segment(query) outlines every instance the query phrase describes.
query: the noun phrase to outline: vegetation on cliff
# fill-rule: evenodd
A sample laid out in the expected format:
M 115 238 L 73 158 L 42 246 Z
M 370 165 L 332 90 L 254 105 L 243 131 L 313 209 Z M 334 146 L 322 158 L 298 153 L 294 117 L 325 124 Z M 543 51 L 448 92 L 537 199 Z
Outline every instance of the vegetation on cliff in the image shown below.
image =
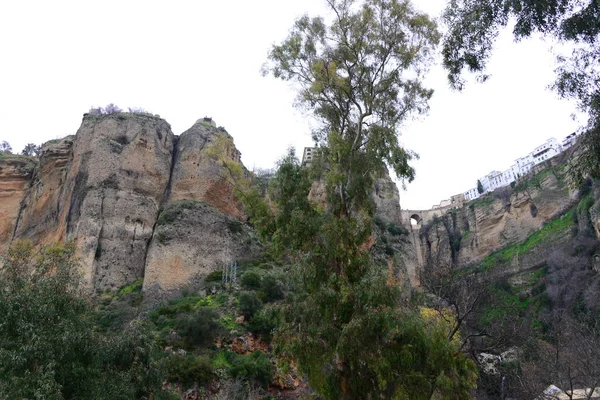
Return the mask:
M 70 243 L 63 246 L 48 246 L 35 253 L 30 243 L 16 243 L 7 253 L 0 268 L 0 358 L 0 399 L 129 399 L 152 395 L 158 399 L 163 398 L 161 370 L 156 361 L 157 348 L 141 322 L 132 323 L 117 333 L 101 333 L 97 331 L 92 306 L 81 295 L 80 279 L 74 254 L 75 247 Z
M 330 27 L 320 18 L 303 17 L 298 20 L 285 41 L 273 47 L 265 70 L 298 85 L 300 104 L 314 114 L 321 124 L 312 134 L 319 147 L 319 156 L 310 169 L 302 167 L 292 151 L 282 159 L 272 182 L 270 197 L 274 208 L 263 206 L 255 193 L 250 209 L 252 221 L 263 236 L 271 241 L 276 255 L 292 263 L 296 288 L 292 299 L 282 308 L 282 322 L 275 334 L 276 354 L 295 362 L 317 392 L 327 399 L 390 398 L 430 399 L 433 395 L 448 398 L 468 398 L 474 379 L 472 363 L 445 335 L 436 323 L 422 318 L 419 312 L 402 303 L 398 287 L 386 284 L 387 268 L 374 262 L 369 251 L 373 228 L 374 206 L 370 196 L 374 183 L 373 177 L 383 172 L 383 162 L 387 162 L 399 177 L 413 179 L 414 171 L 408 163 L 414 155 L 399 145 L 396 129 L 410 114 L 425 112 L 432 92 L 422 86 L 420 79 L 438 39 L 436 25 L 425 16 L 414 11 L 408 2 L 372 0 L 355 6 L 352 1 L 327 2 L 336 16 Z M 326 199 L 325 205 L 314 205 L 309 199 L 312 180 L 318 176 L 325 183 Z
M 594 389 L 597 385 L 600 367 L 597 348 L 600 338 L 600 305 L 598 293 L 599 276 L 598 253 L 600 246 L 594 226 L 597 205 L 600 198 L 600 186 L 588 179 L 580 189 L 577 200 L 568 202 L 568 208 L 548 220 L 523 240 L 508 243 L 505 247 L 469 264 L 462 262 L 461 252 L 470 250 L 458 247 L 459 258 L 451 257 L 452 231 L 445 232 L 449 227 L 454 229 L 456 225 L 443 224 L 444 219 L 452 219 L 448 215 L 433 223 L 424 234 L 430 236 L 435 229 L 439 241 L 446 244 L 430 250 L 422 276 L 422 282 L 427 291 L 436 297 L 424 299 L 431 307 L 444 310 L 449 306 L 454 312 L 458 328 L 464 339 L 463 348 L 471 353 L 478 362 L 480 376 L 476 398 L 493 399 L 505 396 L 517 398 L 534 398 L 551 384 L 558 385 L 568 396 L 570 390 L 581 388 Z M 562 189 L 560 181 L 548 180 L 556 169 L 552 166 L 519 183 L 508 198 L 513 200 L 527 190 L 540 196 L 549 196 L 553 201 L 557 201 L 553 193 Z M 472 212 L 472 206 L 490 208 L 508 202 L 503 195 L 489 194 L 484 205 L 474 202 L 455 212 L 457 218 Z M 562 165 L 556 167 L 562 175 Z M 550 184 L 555 185 L 553 190 L 547 189 Z

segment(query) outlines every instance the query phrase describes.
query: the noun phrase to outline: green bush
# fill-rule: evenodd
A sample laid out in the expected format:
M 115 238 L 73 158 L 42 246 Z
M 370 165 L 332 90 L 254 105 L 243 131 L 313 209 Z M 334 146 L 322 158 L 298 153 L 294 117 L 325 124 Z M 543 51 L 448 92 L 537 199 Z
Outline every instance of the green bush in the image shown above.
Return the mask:
M 210 307 L 200 307 L 196 312 L 191 315 L 182 315 L 176 322 L 176 327 L 179 334 L 187 346 L 206 346 L 211 344 L 220 333 L 221 326 L 219 322 L 220 317 L 217 311 Z
M 389 256 L 393 256 L 395 252 L 393 248 L 393 247 L 389 246 L 391 245 L 386 245 L 385 248 L 385 254 Z
M 185 386 L 190 386 L 196 383 L 202 385 L 210 381 L 213 376 L 213 368 L 210 360 L 206 357 L 202 357 L 189 354 L 184 356 L 176 354 L 166 359 L 165 366 L 168 381 L 174 383 L 179 383 Z
M 248 326 L 248 330 L 256 334 L 262 335 L 265 339 L 269 340 L 273 332 L 280 324 L 281 316 L 278 310 L 274 308 L 264 308 L 256 313 L 251 321 Z
M 143 285 L 143 279 L 139 279 L 128 285 L 122 287 L 119 291 L 119 295 L 124 295 L 134 293 L 140 293 L 142 289 Z
M 261 279 L 262 281 L 260 274 L 254 271 L 248 271 L 242 275 L 241 280 L 242 287 L 243 287 L 248 290 L 257 290 L 261 288 Z
M 254 314 L 262 308 L 263 304 L 255 292 L 249 292 L 241 292 L 239 296 L 239 312 L 247 319 L 252 318 Z
M 231 362 L 230 372 L 233 377 L 248 380 L 253 380 L 261 384 L 265 388 L 267 387 L 272 378 L 273 372 L 273 366 L 271 362 L 265 354 L 259 351 L 256 351 L 250 355 L 236 356 Z
M 390 222 L 387 227 L 388 232 L 394 236 L 408 235 L 408 230 L 402 226 L 396 224 L 392 222 Z
M 270 275 L 267 276 L 262 279 L 262 291 L 265 295 L 265 301 L 268 302 L 279 300 L 284 298 L 283 284 L 274 277 Z
M 205 283 L 214 282 L 222 282 L 223 275 L 223 271 L 219 270 L 218 271 L 214 271 L 208 274 L 205 279 Z

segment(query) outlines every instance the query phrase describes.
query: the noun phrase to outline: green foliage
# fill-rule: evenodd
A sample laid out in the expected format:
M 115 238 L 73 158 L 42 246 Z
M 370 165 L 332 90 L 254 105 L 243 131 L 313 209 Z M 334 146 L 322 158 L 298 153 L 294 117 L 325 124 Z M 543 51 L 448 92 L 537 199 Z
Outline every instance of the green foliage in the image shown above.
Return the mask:
M 408 235 L 408 231 L 404 226 L 396 224 L 392 222 L 388 222 L 387 228 L 388 232 L 394 236 L 403 236 Z
M 80 295 L 78 267 L 74 254 L 75 246 L 71 244 L 42 247 L 38 253 L 34 253 L 31 244 L 18 243 L 9 249 L 0 268 L 0 313 L 2 320 L 0 329 L 0 398 L 20 399 L 24 398 L 63 399 L 126 399 L 143 397 L 159 390 L 162 379 L 160 371 L 154 362 L 157 350 L 145 327 L 139 323 L 130 323 L 126 329 L 118 334 L 107 335 L 99 333 L 94 323 L 97 318 L 93 309 Z
M 196 202 L 191 200 L 180 200 L 171 203 L 161 212 L 157 220 L 157 226 L 164 225 L 168 225 L 172 223 L 177 220 L 184 211 L 188 209 L 192 209 L 201 203 Z
M 248 271 L 242 275 L 241 280 L 242 287 L 248 290 L 257 290 L 261 288 L 262 283 L 262 279 L 260 274 L 254 271 Z
M 222 282 L 223 276 L 223 271 L 221 270 L 216 270 L 218 271 L 214 271 L 208 274 L 205 279 L 205 283 L 216 282 Z
M 255 314 L 253 318 L 250 322 L 247 329 L 256 334 L 262 335 L 264 339 L 270 340 L 271 337 L 276 328 L 280 325 L 281 321 L 281 314 L 278 308 L 274 307 L 268 307 L 262 309 Z
M 275 277 L 271 275 L 267 275 L 263 278 L 261 287 L 263 292 L 265 296 L 265 301 L 270 302 L 280 300 L 284 298 L 285 294 L 283 288 L 283 284 Z
M 259 351 L 256 351 L 251 354 L 234 357 L 231 362 L 230 373 L 234 378 L 240 378 L 246 380 L 253 380 L 261 384 L 265 388 L 267 387 L 272 378 L 274 368 L 271 362 L 265 354 Z
M 143 285 L 143 279 L 138 279 L 132 283 L 123 287 L 119 290 L 119 295 L 125 295 L 135 293 L 140 293 L 142 289 Z
M 260 310 L 264 306 L 262 302 L 255 292 L 247 291 L 242 291 L 239 296 L 239 312 L 247 319 L 251 319 L 256 312 Z
M 574 211 L 570 210 L 565 214 L 552 220 L 543 227 L 529 236 L 523 242 L 509 246 L 503 249 L 493 253 L 482 261 L 483 270 L 489 270 L 498 265 L 504 265 L 514 258 L 518 254 L 523 254 L 543 243 L 547 243 L 553 240 L 566 231 L 572 226 L 572 215 Z
M 196 383 L 200 385 L 204 385 L 212 379 L 214 375 L 213 367 L 210 360 L 206 357 L 189 354 L 184 355 L 174 354 L 165 360 L 165 367 L 167 374 L 168 382 L 178 383 L 182 384 L 184 388 L 189 387 Z
M 486 194 L 474 200 L 474 206 L 478 208 L 486 208 L 490 206 L 494 201 L 494 197 L 490 194 Z
M 477 180 L 477 190 L 480 195 L 484 193 L 484 191 L 483 186 L 480 180 Z
M 213 343 L 215 339 L 221 332 L 221 326 L 219 321 L 220 317 L 219 313 L 214 309 L 210 307 L 199 307 L 194 313 L 180 316 L 176 321 L 175 326 L 179 334 L 187 347 L 205 347 Z
M 425 15 L 415 12 L 408 2 L 392 0 L 366 0 L 359 5 L 352 1 L 327 2 L 337 16 L 329 27 L 322 18 L 300 17 L 286 40 L 271 49 L 267 70 L 277 77 L 297 83 L 299 88 L 298 103 L 312 111 L 320 124 L 312 136 L 319 146 L 320 158 L 304 169 L 291 151 L 283 158 L 270 182 L 269 198 L 274 206 L 261 205 L 256 195 L 249 213 L 261 236 L 271 240 L 275 255 L 294 262 L 292 275 L 295 292 L 282 308 L 281 321 L 275 335 L 276 352 L 281 357 L 293 360 L 319 394 L 328 399 L 347 399 L 388 397 L 421 399 L 436 395 L 466 398 L 473 383 L 473 364 L 445 337 L 426 325 L 417 312 L 399 306 L 400 293 L 396 287 L 386 285 L 386 265 L 375 265 L 368 247 L 375 222 L 383 232 L 388 228 L 383 222 L 373 221 L 374 205 L 371 195 L 376 177 L 385 172 L 384 163 L 389 164 L 397 176 L 412 180 L 415 172 L 408 162 L 416 155 L 399 146 L 397 129 L 409 115 L 425 112 L 432 92 L 421 85 L 421 78 L 438 40 L 436 25 Z M 307 199 L 314 177 L 325 187 L 325 204 L 317 206 Z
M 510 288 L 496 288 L 498 287 L 490 289 L 493 299 L 492 306 L 485 310 L 481 319 L 481 323 L 485 326 L 487 326 L 492 322 L 502 320 L 512 315 L 521 315 L 529 308 L 531 300 L 529 297 L 524 297 L 517 294 L 513 294 Z

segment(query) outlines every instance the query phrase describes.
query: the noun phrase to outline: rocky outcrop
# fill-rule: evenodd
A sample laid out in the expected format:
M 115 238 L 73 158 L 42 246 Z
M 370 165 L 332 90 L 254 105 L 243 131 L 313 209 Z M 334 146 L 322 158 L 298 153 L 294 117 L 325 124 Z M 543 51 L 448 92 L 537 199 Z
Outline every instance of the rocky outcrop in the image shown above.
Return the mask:
M 204 202 L 224 213 L 239 219 L 245 219 L 241 206 L 236 200 L 234 190 L 234 180 L 239 177 L 230 168 L 241 167 L 240 158 L 241 154 L 234 146 L 232 137 L 222 128 L 216 128 L 210 119 L 201 119 L 179 137 L 176 147 L 173 171 L 168 197 L 168 201 L 189 200 Z
M 239 263 L 256 258 L 261 250 L 259 241 L 252 229 L 238 220 L 217 210 L 206 203 L 187 200 L 171 202 L 160 215 L 148 252 L 144 282 L 144 292 L 149 294 L 154 298 L 161 296 L 169 297 L 179 293 L 184 288 L 198 287 L 207 274 L 235 262 Z
M 85 275 L 95 290 L 108 290 L 117 288 L 144 277 L 146 252 L 170 176 L 174 137 L 168 123 L 161 119 L 151 116 L 128 114 L 117 114 L 113 116 L 87 116 L 78 132 L 73 152 L 73 158 L 66 182 L 69 210 L 67 217 L 67 234 L 69 238 L 76 238 L 80 257 L 85 268 Z
M 386 167 L 383 174 L 379 179 L 376 180 L 374 190 L 372 196 L 376 206 L 376 212 L 378 217 L 386 221 L 401 224 L 400 216 L 401 214 L 399 190 L 396 184 L 391 178 Z
M 241 223 L 245 218 L 234 195 L 235 178 L 242 179 L 246 171 L 240 163 L 240 155 L 226 131 L 216 127 L 210 119 L 200 120 L 179 138 L 174 136 L 168 123 L 158 117 L 147 114 L 119 113 L 110 115 L 86 114 L 76 135 L 43 144 L 40 159 L 17 156 L 3 156 L 0 160 L 0 250 L 6 249 L 13 240 L 26 239 L 40 245 L 58 241 L 75 240 L 87 287 L 96 291 L 113 290 L 139 279 L 147 277 L 146 288 L 154 293 L 175 291 L 200 282 L 203 276 L 221 266 L 228 257 L 237 262 L 256 255 L 257 241 L 249 227 Z M 165 222 L 183 206 L 186 221 L 175 218 L 171 224 Z
M 117 113 L 108 115 L 86 114 L 76 135 L 43 144 L 40 159 L 24 157 L 1 157 L 0 165 L 0 250 L 6 249 L 13 240 L 26 239 L 40 245 L 69 240 L 75 241 L 85 281 L 91 292 L 114 290 L 143 278 L 143 287 L 148 298 L 157 299 L 177 295 L 184 288 L 192 289 L 202 284 L 206 275 L 231 263 L 239 263 L 259 257 L 261 246 L 236 197 L 235 187 L 249 176 L 230 135 L 208 118 L 201 119 L 179 137 L 173 135 L 167 122 L 151 114 Z M 400 222 L 398 189 L 385 173 L 376 183 L 373 199 L 377 207 L 377 229 L 369 245 L 377 262 L 388 268 L 390 284 L 407 284 L 414 273 L 409 273 L 416 258 Z
M 504 187 L 471 202 L 458 209 L 451 210 L 422 228 L 421 235 L 425 262 L 442 263 L 456 263 L 462 265 L 473 264 L 494 252 L 507 246 L 521 242 L 549 221 L 564 213 L 576 203 L 577 191 L 570 189 L 565 164 L 566 154 L 562 157 L 556 157 L 543 164 L 538 165 L 532 173 L 523 178 L 513 187 Z
M 0 252 L 5 251 L 12 240 L 21 210 L 21 203 L 29 185 L 30 179 L 36 165 L 36 161 L 29 157 L 0 155 Z
M 35 244 L 48 244 L 55 241 L 61 241 L 66 239 L 66 214 L 69 208 L 64 205 L 66 193 L 64 185 L 66 181 L 68 169 L 72 160 L 72 150 L 75 136 L 69 136 L 62 139 L 48 142 L 42 146 L 39 161 L 39 165 L 34 174 L 23 201 L 21 213 L 15 233 L 15 238 L 31 240 Z

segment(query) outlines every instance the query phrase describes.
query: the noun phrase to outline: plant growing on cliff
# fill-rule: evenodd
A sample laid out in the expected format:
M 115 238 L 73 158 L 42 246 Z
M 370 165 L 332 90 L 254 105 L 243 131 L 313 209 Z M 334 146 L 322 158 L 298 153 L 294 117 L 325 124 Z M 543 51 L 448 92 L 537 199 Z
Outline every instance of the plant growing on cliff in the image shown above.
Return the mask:
M 280 161 L 278 170 L 271 182 L 273 207 L 265 207 L 255 195 L 251 204 L 252 220 L 263 236 L 271 239 L 274 251 L 295 262 L 296 291 L 282 311 L 282 323 L 276 334 L 276 350 L 280 356 L 293 359 L 321 396 L 332 399 L 377 398 L 399 398 L 428 399 L 435 395 L 447 398 L 469 398 L 468 392 L 474 383 L 473 365 L 445 336 L 441 330 L 431 326 L 416 312 L 398 303 L 400 298 L 397 287 L 386 285 L 386 267 L 373 264 L 368 244 L 372 234 L 374 207 L 370 196 L 376 177 L 384 171 L 383 162 L 388 163 L 399 177 L 410 180 L 415 176 L 409 162 L 415 155 L 398 144 L 397 129 L 409 115 L 425 112 L 432 91 L 423 87 L 420 80 L 438 40 L 436 26 L 427 16 L 414 11 L 408 1 L 387 0 L 345 1 L 329 0 L 328 4 L 335 17 L 329 26 L 322 18 L 301 17 L 297 20 L 287 39 L 272 48 L 264 72 L 299 85 L 298 104 L 313 113 L 321 125 L 312 134 L 319 147 L 318 174 L 325 185 L 326 204 L 318 207 L 308 199 L 312 178 L 291 152 Z
M 482 184 L 480 180 L 477 180 L 477 190 L 479 194 L 483 194 L 484 193 L 484 189 Z
M 24 148 L 22 152 L 23 155 L 28 156 L 39 156 L 41 151 L 41 146 L 37 145 L 33 143 L 28 143 Z
M 2 141 L 1 143 L 0 141 L 0 154 L 12 154 L 12 148 L 10 144 L 6 141 Z
M 118 335 L 100 335 L 94 323 L 96 317 L 89 303 L 82 297 L 77 262 L 74 256 L 75 246 L 71 244 L 43 247 L 36 253 L 30 243 L 16 243 L 7 253 L 0 268 L 0 399 L 96 399 L 139 398 L 160 392 L 162 377 L 155 361 L 152 339 L 139 324 L 133 323 Z

